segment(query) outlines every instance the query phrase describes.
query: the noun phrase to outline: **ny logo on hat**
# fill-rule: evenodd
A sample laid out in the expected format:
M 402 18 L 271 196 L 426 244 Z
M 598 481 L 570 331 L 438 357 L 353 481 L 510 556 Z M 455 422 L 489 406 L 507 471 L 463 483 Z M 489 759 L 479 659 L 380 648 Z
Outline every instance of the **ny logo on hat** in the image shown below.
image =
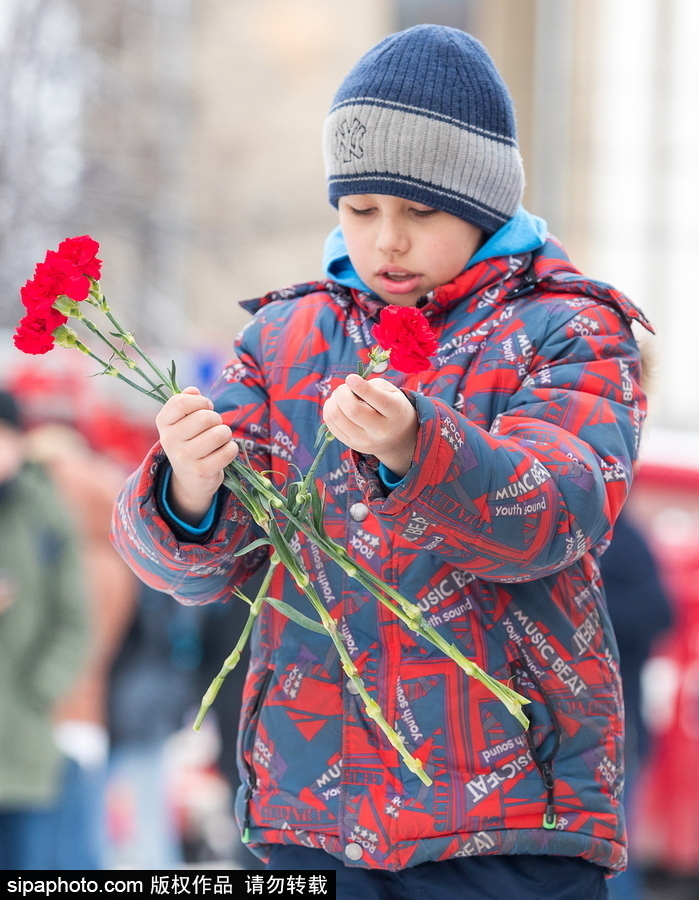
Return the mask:
M 336 158 L 341 158 L 343 163 L 349 163 L 354 158 L 360 159 L 364 153 L 363 141 L 366 130 L 365 126 L 355 117 L 351 122 L 345 118 L 338 124 L 335 135 L 336 146 L 335 153 Z

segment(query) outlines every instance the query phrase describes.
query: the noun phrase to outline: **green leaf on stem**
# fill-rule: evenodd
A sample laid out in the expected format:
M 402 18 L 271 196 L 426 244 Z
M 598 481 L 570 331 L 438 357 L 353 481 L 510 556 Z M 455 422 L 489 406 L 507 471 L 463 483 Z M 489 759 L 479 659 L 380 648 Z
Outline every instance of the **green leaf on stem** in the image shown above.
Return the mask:
M 283 601 L 268 596 L 264 598 L 267 603 L 275 608 L 289 619 L 310 630 L 327 636 L 327 629 L 320 623 L 306 616 L 289 604 Z
M 322 536 L 326 536 L 323 518 L 324 518 L 324 508 L 326 488 L 324 484 L 322 496 L 317 489 L 311 491 L 311 513 L 313 524 L 316 529 Z
M 269 534 L 275 547 L 275 551 L 283 564 L 287 569 L 301 589 L 305 588 L 310 582 L 309 576 L 303 567 L 301 560 L 295 555 L 290 546 L 287 539 L 282 533 L 274 518 L 269 521 Z
M 238 588 L 234 588 L 232 591 L 233 595 L 244 601 L 248 606 L 252 606 L 252 602 L 250 598 Z
M 272 546 L 272 542 L 267 537 L 263 537 L 255 540 L 233 554 L 234 557 L 241 557 L 262 546 Z

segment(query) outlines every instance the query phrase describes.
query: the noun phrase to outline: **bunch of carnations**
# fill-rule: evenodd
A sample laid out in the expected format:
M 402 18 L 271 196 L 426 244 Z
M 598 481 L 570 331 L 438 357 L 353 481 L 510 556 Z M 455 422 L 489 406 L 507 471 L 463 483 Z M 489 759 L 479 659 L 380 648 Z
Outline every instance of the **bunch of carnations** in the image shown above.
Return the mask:
M 333 436 L 323 424 L 318 433 L 316 456 L 305 476 L 280 491 L 265 474 L 254 469 L 247 459 L 237 458 L 225 471 L 224 484 L 234 493 L 266 535 L 237 552 L 240 556 L 266 544 L 270 547 L 270 563 L 255 600 L 234 591 L 250 607 L 247 621 L 235 646 L 203 698 L 194 726 L 197 730 L 227 674 L 235 667 L 263 604 L 268 603 L 301 626 L 330 636 L 344 671 L 354 685 L 366 712 L 401 755 L 405 765 L 427 785 L 432 784 L 420 760 L 413 757 L 394 728 L 387 722 L 379 705 L 369 696 L 338 629 L 338 623 L 325 608 L 301 559 L 291 550 L 294 535 L 302 533 L 410 629 L 435 646 L 498 697 L 525 728 L 529 725 L 521 706 L 529 701 L 508 687 L 493 679 L 427 622 L 418 606 L 411 602 L 349 555 L 346 549 L 330 539 L 325 529 L 323 499 L 314 476 L 320 461 Z M 162 371 L 115 319 L 100 288 L 101 261 L 96 256 L 100 246 L 88 235 L 63 240 L 56 251 L 50 251 L 20 292 L 27 314 L 20 322 L 13 341 L 25 353 L 44 354 L 56 345 L 79 349 L 102 366 L 102 372 L 117 378 L 162 403 L 179 390 L 174 361 L 167 372 Z M 386 306 L 371 333 L 378 343 L 370 350 L 368 366 L 359 365 L 359 375 L 367 378 L 377 366 L 389 360 L 394 368 L 407 373 L 418 373 L 430 368 L 429 357 L 437 352 L 438 344 L 423 314 L 414 307 Z M 317 615 L 317 619 L 266 593 L 278 565 L 285 566 Z M 76 331 L 67 324 L 71 318 L 82 323 L 109 351 L 109 359 L 104 359 L 81 341 Z M 105 334 L 85 312 L 92 308 L 106 317 L 111 329 Z

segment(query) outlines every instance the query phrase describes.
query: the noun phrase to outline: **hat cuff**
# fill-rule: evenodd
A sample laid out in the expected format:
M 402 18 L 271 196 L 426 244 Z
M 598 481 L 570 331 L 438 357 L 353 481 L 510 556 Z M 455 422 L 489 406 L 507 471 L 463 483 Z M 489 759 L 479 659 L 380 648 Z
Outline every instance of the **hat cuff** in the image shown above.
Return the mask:
M 514 215 L 519 205 L 519 198 L 510 211 L 495 210 L 467 197 L 436 188 L 432 185 L 424 184 L 398 176 L 378 173 L 374 175 L 342 176 L 328 178 L 329 201 L 334 207 L 338 207 L 339 199 L 343 196 L 365 194 L 378 194 L 402 197 L 451 214 L 474 225 L 486 233 L 494 233 Z

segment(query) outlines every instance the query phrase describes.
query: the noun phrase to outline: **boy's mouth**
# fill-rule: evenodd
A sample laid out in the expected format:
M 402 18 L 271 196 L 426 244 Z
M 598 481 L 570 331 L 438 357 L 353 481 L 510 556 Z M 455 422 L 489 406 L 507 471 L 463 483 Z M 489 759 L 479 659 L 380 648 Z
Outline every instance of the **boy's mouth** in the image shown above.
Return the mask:
M 399 294 L 409 293 L 416 289 L 419 283 L 421 276 L 398 268 L 387 267 L 378 271 L 377 276 L 381 282 L 382 286 L 387 292 Z
M 411 273 L 393 272 L 385 272 L 387 273 L 382 273 L 385 277 L 393 281 L 400 282 L 408 280 L 415 276 Z

